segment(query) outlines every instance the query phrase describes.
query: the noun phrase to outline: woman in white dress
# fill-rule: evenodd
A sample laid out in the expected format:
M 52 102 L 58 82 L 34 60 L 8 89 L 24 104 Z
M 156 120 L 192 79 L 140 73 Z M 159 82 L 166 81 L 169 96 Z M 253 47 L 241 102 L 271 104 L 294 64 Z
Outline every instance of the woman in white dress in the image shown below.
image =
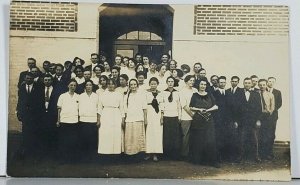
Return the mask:
M 145 129 L 147 125 L 147 104 L 146 95 L 138 90 L 138 81 L 135 79 L 131 79 L 129 82 L 129 87 L 130 89 L 124 101 L 125 113 L 125 149 L 124 153 L 128 155 L 132 155 L 137 154 L 141 152 L 145 152 L 146 151 L 145 140 Z
M 97 123 L 99 130 L 98 153 L 103 154 L 120 154 L 122 150 L 122 125 L 124 125 L 124 119 L 125 115 L 124 114 L 123 97 L 120 93 L 115 91 L 116 83 L 113 79 L 108 79 L 108 86 L 107 91 L 103 92 L 101 96 L 99 96 L 98 107 L 98 119 Z
M 109 77 L 109 76 L 111 73 L 111 68 L 108 62 L 106 60 L 104 63 L 103 61 L 104 70 L 105 71 L 101 73 L 101 75 L 105 75 L 105 76 Z
M 158 75 L 156 77 L 158 78 L 159 82 L 158 90 L 162 91 L 166 89 L 167 87 L 166 80 L 168 76 L 169 78 L 169 76 L 166 72 L 167 68 L 166 65 L 159 64 L 157 68 L 158 68 Z
M 153 161 L 158 161 L 157 153 L 158 154 L 164 153 L 163 152 L 163 125 L 162 127 L 163 120 L 163 116 L 161 111 L 161 107 L 160 107 L 163 101 L 162 93 L 156 89 L 159 83 L 158 79 L 156 77 L 152 77 L 149 81 L 150 90 L 149 88 L 146 93 L 147 97 L 147 117 L 148 123 L 146 131 L 146 153 L 150 155 L 145 158 L 146 160 L 152 157 L 153 157 Z

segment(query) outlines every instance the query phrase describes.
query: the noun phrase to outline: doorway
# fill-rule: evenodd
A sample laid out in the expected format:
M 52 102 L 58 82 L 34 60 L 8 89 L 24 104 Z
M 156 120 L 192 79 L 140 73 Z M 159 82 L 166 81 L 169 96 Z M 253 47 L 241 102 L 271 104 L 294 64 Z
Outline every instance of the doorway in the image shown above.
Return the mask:
M 167 53 L 171 54 L 172 52 L 173 19 L 173 14 L 174 10 L 168 5 L 147 5 L 121 4 L 104 4 L 105 8 L 100 12 L 99 27 L 99 50 L 105 52 L 110 62 L 111 62 L 116 54 L 120 54 L 131 58 L 135 56 L 135 54 L 139 53 L 143 55 L 147 55 L 152 59 L 159 61 L 162 54 Z

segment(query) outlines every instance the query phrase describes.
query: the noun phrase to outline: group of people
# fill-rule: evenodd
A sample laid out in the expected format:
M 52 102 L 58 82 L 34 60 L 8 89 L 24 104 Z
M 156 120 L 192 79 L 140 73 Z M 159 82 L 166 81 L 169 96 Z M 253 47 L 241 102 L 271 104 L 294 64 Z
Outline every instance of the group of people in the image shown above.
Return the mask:
M 175 160 L 186 160 L 194 163 L 219 167 L 221 162 L 225 161 L 238 162 L 245 160 L 270 160 L 274 159 L 273 148 L 278 111 L 282 103 L 280 90 L 273 88 L 277 78 L 260 79 L 254 75 L 243 80 L 243 88 L 238 87 L 240 79 L 237 75 L 231 77 L 231 87 L 225 90 L 227 77 L 214 75 L 207 79 L 205 70 L 200 63 L 195 63 L 192 69 L 186 63 L 178 67 L 176 61 L 171 59 L 168 54 L 163 54 L 160 61 L 151 60 L 150 56 L 137 54 L 132 58 L 116 55 L 113 62 L 108 62 L 105 56 L 94 53 L 91 56 L 91 64 L 84 67 L 85 61 L 76 56 L 73 61 L 66 61 L 63 65 L 44 61 L 42 71 L 37 67 L 35 58 L 27 58 L 28 69 L 20 74 L 18 85 L 18 93 L 17 116 L 22 123 L 22 140 L 21 151 L 25 156 L 40 155 L 47 155 L 43 152 L 55 154 L 62 160 L 69 160 L 88 159 L 99 154 L 124 154 L 130 158 L 141 156 L 146 160 L 158 161 L 160 157 Z

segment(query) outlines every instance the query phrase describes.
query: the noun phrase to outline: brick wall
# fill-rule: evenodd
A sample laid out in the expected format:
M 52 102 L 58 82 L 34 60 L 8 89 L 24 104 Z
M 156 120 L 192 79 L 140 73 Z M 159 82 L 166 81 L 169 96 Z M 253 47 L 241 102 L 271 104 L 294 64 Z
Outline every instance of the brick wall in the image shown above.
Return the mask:
M 287 6 L 259 5 L 198 5 L 194 7 L 194 35 L 247 35 L 270 36 L 287 36 L 289 31 L 289 11 Z
M 42 31 L 54 31 L 73 32 L 77 31 L 77 3 L 69 2 L 52 2 L 30 1 L 14 1 L 11 3 L 10 16 L 10 30 L 19 30 Z

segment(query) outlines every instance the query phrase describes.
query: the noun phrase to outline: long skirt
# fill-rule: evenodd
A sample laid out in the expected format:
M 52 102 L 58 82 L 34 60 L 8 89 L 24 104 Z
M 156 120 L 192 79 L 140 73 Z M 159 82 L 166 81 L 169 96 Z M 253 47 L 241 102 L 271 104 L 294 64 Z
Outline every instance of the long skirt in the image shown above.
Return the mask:
M 207 123 L 201 123 L 200 121 L 200 124 L 203 124 L 203 127 L 199 127 L 197 128 L 193 127 L 193 124 L 199 124 L 199 122 L 199 120 L 193 120 L 192 123 L 190 133 L 190 161 L 197 164 L 212 165 L 216 165 L 214 164 L 218 163 L 217 152 L 215 134 L 213 121 L 205 122 Z
M 178 119 L 178 117 L 164 117 L 163 120 L 163 150 L 166 157 L 169 157 L 173 159 L 176 159 L 180 157 L 181 140 L 181 136 L 180 125 Z
M 122 145 L 122 128 L 121 124 L 122 120 L 120 110 L 117 108 L 104 108 L 102 112 L 100 120 L 101 124 L 99 131 L 98 153 L 103 154 L 119 154 L 121 153 Z
M 163 153 L 163 127 L 160 122 L 161 114 L 160 112 L 158 113 L 155 112 L 153 108 L 148 106 L 147 112 L 147 116 L 148 124 L 146 130 L 146 153 Z
M 97 126 L 95 122 L 94 123 L 86 122 L 79 122 L 79 132 L 80 142 L 79 140 L 80 145 L 80 149 L 81 157 L 84 158 L 92 156 L 97 154 L 98 138 Z
M 146 151 L 145 132 L 145 128 L 144 123 L 143 121 L 140 121 L 136 122 L 126 122 L 125 130 L 125 134 L 124 139 L 125 137 L 124 143 L 125 141 L 124 148 L 124 153 L 128 155 L 132 155 L 136 154 L 140 152 L 144 152 Z

